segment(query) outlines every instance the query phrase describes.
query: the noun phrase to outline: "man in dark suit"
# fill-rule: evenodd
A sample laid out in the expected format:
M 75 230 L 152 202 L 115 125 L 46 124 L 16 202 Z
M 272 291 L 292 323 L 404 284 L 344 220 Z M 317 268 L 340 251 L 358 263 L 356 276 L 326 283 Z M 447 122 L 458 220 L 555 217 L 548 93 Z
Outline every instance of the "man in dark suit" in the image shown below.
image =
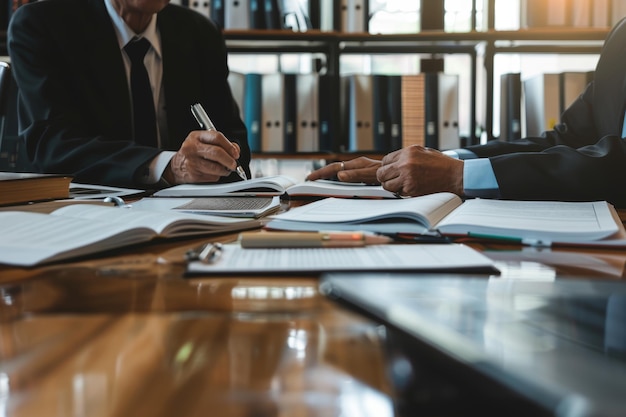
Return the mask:
M 247 142 L 247 133 L 227 82 L 228 70 L 225 43 L 218 27 L 206 17 L 187 8 L 168 4 L 170 0 L 47 0 L 21 6 L 13 15 L 8 32 L 8 46 L 13 71 L 19 90 L 19 120 L 29 157 L 38 171 L 74 175 L 74 181 L 127 187 L 154 188 L 181 183 L 231 181 L 240 179 L 233 171 L 239 162 L 249 176 L 250 151 Z M 144 59 L 152 87 L 157 122 L 156 137 L 148 138 L 153 145 L 139 144 L 133 134 L 133 111 L 129 84 L 130 62 L 123 46 L 138 38 L 145 38 L 151 43 Z M 189 109 L 195 103 L 202 103 L 218 131 L 202 131 Z
M 531 137 L 511 142 L 493 142 L 445 153 L 417 146 L 408 147 L 388 154 L 380 161 L 362 157 L 340 163 L 330 164 L 310 174 L 309 179 L 327 178 L 336 175 L 342 181 L 360 182 L 378 182 L 390 191 L 411 196 L 447 191 L 464 196 L 527 200 L 561 200 L 565 201 L 606 200 L 620 207 L 626 207 L 626 143 L 623 132 L 626 97 L 626 20 L 622 20 L 613 29 L 605 41 L 595 72 L 595 78 L 576 101 L 563 113 L 561 123 L 540 137 Z

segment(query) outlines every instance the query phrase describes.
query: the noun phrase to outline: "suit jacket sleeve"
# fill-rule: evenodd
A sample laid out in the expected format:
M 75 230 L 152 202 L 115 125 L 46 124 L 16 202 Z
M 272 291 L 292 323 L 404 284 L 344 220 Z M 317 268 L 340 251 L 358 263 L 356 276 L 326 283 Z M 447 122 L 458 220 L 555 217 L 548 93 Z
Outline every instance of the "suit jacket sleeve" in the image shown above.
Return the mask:
M 624 112 L 626 70 L 626 56 L 623 52 L 626 45 L 626 22 L 622 21 L 616 25 L 607 38 L 596 69 L 594 79 L 576 101 L 564 111 L 561 121 L 553 130 L 544 132 L 540 137 L 530 137 L 510 142 L 495 141 L 482 145 L 467 147 L 478 156 L 490 158 L 502 197 L 508 199 L 539 199 L 572 201 L 591 200 L 607 200 L 618 206 L 626 206 L 626 145 L 621 137 Z
M 19 105 L 20 133 L 24 138 L 28 155 L 38 171 L 69 174 L 78 182 L 82 182 L 140 188 L 144 186 L 138 181 L 148 163 L 159 153 L 159 149 L 136 145 L 132 139 L 132 125 L 128 84 L 120 51 L 111 22 L 102 0 L 66 0 L 30 3 L 21 7 L 14 13 L 8 33 L 8 47 L 19 91 Z M 242 149 L 242 160 L 249 160 L 245 131 L 226 81 L 226 55 L 221 35 L 206 18 L 190 10 L 170 5 L 158 14 L 158 25 L 164 13 L 165 28 L 160 28 L 163 45 L 164 85 L 166 89 L 168 136 L 163 148 L 176 151 L 188 133 L 198 127 L 189 110 L 193 102 L 221 102 L 210 106 L 221 109 L 212 114 L 215 123 L 224 127 L 226 136 L 235 135 Z M 179 41 L 190 31 L 211 33 L 205 44 L 213 46 L 199 49 Z M 194 83 L 200 75 L 207 76 L 204 84 Z M 213 64 L 205 64 L 208 56 L 213 56 Z M 178 47 L 170 47 L 170 38 Z M 181 92 L 170 95 L 167 90 Z M 170 66 L 184 69 L 171 70 Z

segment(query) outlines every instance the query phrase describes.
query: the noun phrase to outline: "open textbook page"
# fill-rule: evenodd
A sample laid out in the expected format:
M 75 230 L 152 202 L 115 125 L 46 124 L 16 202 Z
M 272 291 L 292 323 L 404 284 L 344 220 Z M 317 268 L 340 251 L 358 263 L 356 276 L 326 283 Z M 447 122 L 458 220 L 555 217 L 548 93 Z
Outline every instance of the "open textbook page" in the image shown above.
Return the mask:
M 581 243 L 607 241 L 619 242 L 626 236 L 623 225 L 618 219 L 612 206 L 606 202 L 573 202 L 527 201 L 472 199 L 464 202 L 457 196 L 450 193 L 437 193 L 418 197 L 393 200 L 352 200 L 328 198 L 273 216 L 273 220 L 267 224 L 267 228 L 295 230 L 301 225 L 302 230 L 307 230 L 309 223 L 325 225 L 327 230 L 344 230 L 344 225 L 359 224 L 364 230 L 377 231 L 383 223 L 388 232 L 397 224 L 415 223 L 425 231 L 435 229 L 446 235 L 519 239 L 528 242 L 539 240 L 549 243 Z M 398 226 L 394 233 L 414 232 Z
M 77 204 L 65 206 L 49 214 L 21 211 L 0 211 L 0 227 L 3 231 L 0 243 L 0 263 L 9 265 L 32 266 L 42 263 L 57 261 L 150 241 L 157 238 L 189 236 L 222 233 L 256 228 L 260 227 L 260 221 L 256 219 L 245 219 L 173 212 L 140 210 L 96 205 Z
M 284 194 L 286 189 L 296 184 L 298 180 L 286 175 L 277 175 L 275 176 L 261 177 L 247 180 L 228 183 L 213 184 L 183 184 L 177 185 L 157 191 L 153 196 L 158 197 L 198 197 L 221 196 L 229 195 L 232 196 L 253 196 L 258 195 L 267 196 L 280 195 Z
M 359 183 L 351 183 L 327 180 L 307 181 L 299 181 L 287 175 L 278 175 L 276 176 L 260 177 L 244 181 L 222 184 L 181 184 L 157 191 L 153 196 L 158 197 L 198 197 L 221 196 L 262 196 L 287 194 L 291 197 L 313 197 L 317 196 L 351 198 L 386 198 L 397 199 L 396 195 L 382 188 L 382 186 Z

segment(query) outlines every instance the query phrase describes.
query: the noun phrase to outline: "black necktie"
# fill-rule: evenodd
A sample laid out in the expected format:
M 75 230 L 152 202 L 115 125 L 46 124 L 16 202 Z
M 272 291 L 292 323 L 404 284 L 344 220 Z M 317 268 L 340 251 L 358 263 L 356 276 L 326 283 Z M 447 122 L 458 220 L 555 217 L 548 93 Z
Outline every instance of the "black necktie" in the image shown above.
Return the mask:
M 137 143 L 143 145 L 157 147 L 156 117 L 153 96 L 147 71 L 143 62 L 146 53 L 150 47 L 149 40 L 142 38 L 128 43 L 124 48 L 131 61 L 130 81 L 131 85 L 134 123 L 134 138 Z

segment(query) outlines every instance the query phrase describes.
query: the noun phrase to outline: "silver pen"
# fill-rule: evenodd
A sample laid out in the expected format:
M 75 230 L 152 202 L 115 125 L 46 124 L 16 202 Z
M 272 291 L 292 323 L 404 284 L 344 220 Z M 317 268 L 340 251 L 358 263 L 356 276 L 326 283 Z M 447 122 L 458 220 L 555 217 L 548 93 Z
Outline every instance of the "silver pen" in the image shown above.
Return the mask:
M 196 103 L 191 106 L 191 111 L 193 115 L 196 119 L 200 126 L 205 130 L 209 131 L 213 130 L 217 130 L 204 109 L 200 103 Z M 245 172 L 243 168 L 238 164 L 235 170 L 240 177 L 244 180 L 248 179 Z

